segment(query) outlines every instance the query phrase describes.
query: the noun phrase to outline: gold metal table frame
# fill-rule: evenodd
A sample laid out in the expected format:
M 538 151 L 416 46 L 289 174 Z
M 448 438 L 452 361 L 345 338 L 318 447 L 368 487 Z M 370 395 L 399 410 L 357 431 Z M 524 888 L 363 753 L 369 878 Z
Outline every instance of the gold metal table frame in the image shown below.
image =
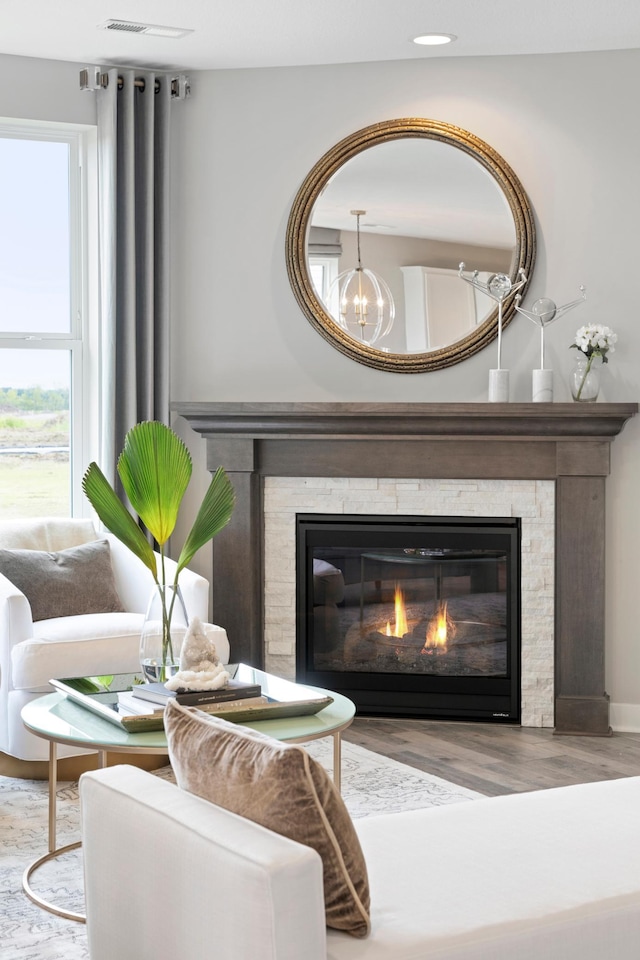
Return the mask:
M 81 840 L 56 848 L 57 781 L 57 744 L 81 747 L 98 753 L 98 768 L 106 767 L 108 752 L 155 755 L 166 755 L 168 751 L 164 731 L 131 734 L 70 700 L 60 693 L 52 693 L 29 702 L 22 710 L 22 718 L 25 725 L 33 734 L 49 741 L 48 816 L 48 852 L 28 865 L 23 873 L 22 886 L 27 897 L 38 906 L 57 916 L 82 923 L 86 922 L 86 915 L 64 909 L 44 899 L 32 889 L 31 882 L 34 873 L 47 862 L 81 847 Z M 338 791 L 341 786 L 341 734 L 352 722 L 355 715 L 355 704 L 341 694 L 315 688 L 333 698 L 333 703 L 315 715 L 257 721 L 243 724 L 284 742 L 301 743 L 329 736 L 333 737 L 333 778 Z

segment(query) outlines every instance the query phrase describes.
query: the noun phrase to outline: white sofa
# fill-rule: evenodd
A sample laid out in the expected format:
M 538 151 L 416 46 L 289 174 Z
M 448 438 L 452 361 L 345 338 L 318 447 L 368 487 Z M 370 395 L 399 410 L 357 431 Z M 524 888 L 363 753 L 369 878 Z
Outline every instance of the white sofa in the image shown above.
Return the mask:
M 82 775 L 80 783 L 88 938 L 91 960 L 130 960 L 173 956 L 188 960 L 414 960 L 636 960 L 640 954 L 640 777 L 472 801 L 355 821 L 370 877 L 372 932 L 362 940 L 325 928 L 321 861 L 317 853 L 136 768 L 120 766 Z
M 90 520 L 51 518 L 38 518 L 0 522 L 0 549 L 29 549 L 55 552 L 98 539 L 109 540 L 116 588 L 126 612 L 90 614 L 32 621 L 31 608 L 25 596 L 4 576 L 0 574 L 0 751 L 23 760 L 48 760 L 48 743 L 28 732 L 21 721 L 21 709 L 28 701 L 53 690 L 48 681 L 54 677 L 139 672 L 139 637 L 153 583 L 151 573 L 117 538 L 106 532 L 98 533 Z M 180 574 L 180 584 L 188 613 L 207 622 L 209 585 L 205 578 L 185 569 Z M 62 757 L 87 752 L 77 748 L 59 746 L 58 755 Z M 168 560 L 167 567 L 171 575 L 176 566 Z M 224 660 L 228 661 L 228 651 L 220 651 Z

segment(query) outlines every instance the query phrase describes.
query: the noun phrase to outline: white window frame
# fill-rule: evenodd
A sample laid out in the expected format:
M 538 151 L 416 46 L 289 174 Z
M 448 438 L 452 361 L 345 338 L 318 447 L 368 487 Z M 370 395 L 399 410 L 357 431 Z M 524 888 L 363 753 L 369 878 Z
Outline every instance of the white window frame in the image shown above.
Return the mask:
M 70 406 L 70 515 L 91 517 L 91 508 L 82 490 L 82 477 L 89 463 L 98 458 L 100 377 L 100 346 L 97 299 L 97 225 L 97 181 L 96 128 L 90 125 L 45 121 L 26 121 L 0 117 L 0 138 L 62 142 L 69 144 L 70 248 L 70 327 L 69 333 L 17 332 L 0 332 L 0 349 L 69 350 L 71 362 Z
M 327 310 L 334 317 L 338 316 L 339 305 L 337 288 L 333 292 L 333 296 L 330 296 L 331 288 L 338 276 L 339 261 L 338 257 L 331 255 L 310 253 L 308 258 L 310 266 L 319 266 L 322 270 L 322 291 L 317 291 Z

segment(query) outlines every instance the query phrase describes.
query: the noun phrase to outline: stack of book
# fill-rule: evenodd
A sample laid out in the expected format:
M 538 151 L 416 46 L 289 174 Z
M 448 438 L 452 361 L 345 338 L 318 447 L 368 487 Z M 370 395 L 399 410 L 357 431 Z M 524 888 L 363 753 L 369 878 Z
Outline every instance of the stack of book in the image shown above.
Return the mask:
M 228 709 L 232 700 L 234 709 L 246 706 L 254 707 L 259 704 L 268 702 L 267 698 L 262 696 L 262 690 L 259 684 L 230 679 L 224 687 L 215 690 L 181 691 L 170 691 L 161 682 L 132 685 L 131 690 L 118 693 L 118 708 L 121 713 L 144 715 L 163 712 L 167 702 L 172 699 L 181 704 L 203 708 L 210 712 L 214 712 L 218 709 Z

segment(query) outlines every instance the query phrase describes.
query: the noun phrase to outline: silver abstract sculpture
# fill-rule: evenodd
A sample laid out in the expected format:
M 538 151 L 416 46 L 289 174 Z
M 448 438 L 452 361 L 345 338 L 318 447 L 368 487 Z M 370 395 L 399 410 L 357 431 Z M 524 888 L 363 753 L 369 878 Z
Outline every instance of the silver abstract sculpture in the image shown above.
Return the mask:
M 553 402 L 553 371 L 545 368 L 545 330 L 548 325 L 562 315 L 580 304 L 586 300 L 586 289 L 582 284 L 580 287 L 581 297 L 558 308 L 554 301 L 548 298 L 540 298 L 534 302 L 530 311 L 524 310 L 519 304 L 521 298 L 519 294 L 515 297 L 515 309 L 530 320 L 540 328 L 540 368 L 532 371 L 532 401 L 537 402 Z
M 558 308 L 554 301 L 548 298 L 540 298 L 534 302 L 530 311 L 524 310 L 519 304 L 522 297 L 518 294 L 515 299 L 515 309 L 534 323 L 540 327 L 540 369 L 545 369 L 545 344 L 544 335 L 546 327 L 565 313 L 586 301 L 586 287 L 582 284 L 579 288 L 582 296 Z
M 470 276 L 464 276 L 465 262 L 460 262 L 459 267 L 459 277 L 495 301 L 498 305 L 498 357 L 497 368 L 490 370 L 489 383 L 489 401 L 507 401 L 509 392 L 508 371 L 502 369 L 502 344 L 503 304 L 506 299 L 522 287 L 527 281 L 526 274 L 521 267 L 518 272 L 519 280 L 514 283 L 508 275 L 501 273 L 493 274 L 485 281 L 479 280 L 479 271 L 475 270 Z
M 470 277 L 464 276 L 465 262 L 460 262 L 459 267 L 459 274 L 460 278 L 471 284 L 477 289 L 498 303 L 498 360 L 497 369 L 501 369 L 502 335 L 502 307 L 505 299 L 524 285 L 528 279 L 522 267 L 517 274 L 521 279 L 514 284 L 506 274 L 499 273 L 491 275 L 486 281 L 479 281 L 479 271 L 475 270 Z

